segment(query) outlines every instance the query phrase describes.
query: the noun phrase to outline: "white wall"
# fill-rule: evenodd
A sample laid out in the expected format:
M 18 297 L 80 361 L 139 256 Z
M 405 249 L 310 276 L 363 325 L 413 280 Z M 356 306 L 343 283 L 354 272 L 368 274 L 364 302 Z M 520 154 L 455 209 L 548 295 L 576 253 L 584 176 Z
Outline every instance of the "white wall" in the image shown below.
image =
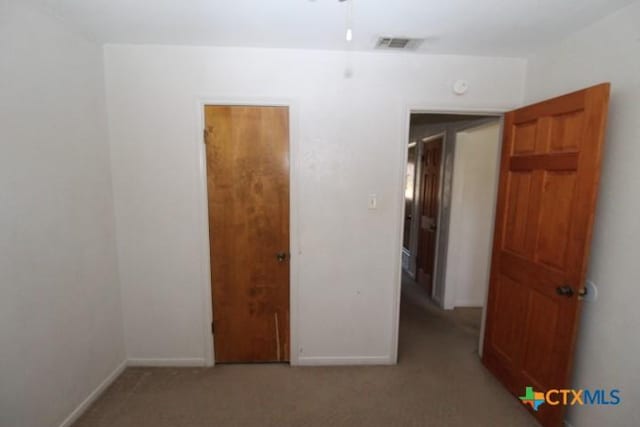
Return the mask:
M 18 2 L 4 1 L 0 13 L 0 284 L 0 426 L 46 427 L 57 426 L 125 359 L 117 272 L 114 222 L 104 97 L 102 52 L 100 47 L 89 42 L 52 18 Z
M 500 125 L 498 121 L 457 133 L 455 141 L 455 156 L 453 164 L 453 178 L 447 262 L 445 284 L 444 307 L 448 309 L 456 307 L 484 307 L 489 277 L 489 265 L 497 190 L 498 168 L 498 153 L 500 146 Z
M 203 326 L 207 318 L 205 286 L 208 282 L 202 267 L 200 210 L 203 205 L 199 173 L 200 127 L 197 108 L 197 98 L 205 96 L 232 99 L 288 98 L 295 101 L 299 115 L 292 122 L 297 165 L 294 180 L 299 198 L 295 210 L 300 220 L 294 232 L 301 253 L 293 255 L 298 266 L 297 323 L 301 363 L 387 362 L 393 359 L 394 292 L 399 278 L 403 191 L 403 166 L 406 146 L 405 123 L 408 106 L 510 109 L 522 102 L 525 61 L 516 59 L 371 53 L 352 53 L 353 78 L 343 77 L 348 56 L 345 52 L 189 47 L 108 45 L 105 49 L 108 104 L 118 240 L 128 358 L 172 364 L 204 363 L 206 353 Z M 470 80 L 471 89 L 464 98 L 453 95 L 450 87 L 457 77 Z M 367 198 L 370 193 L 378 194 L 378 211 L 367 211 Z
M 599 297 L 595 303 L 584 303 L 581 330 L 578 341 L 574 379 L 574 387 L 617 388 L 621 389 L 622 405 L 615 407 L 582 407 L 569 411 L 569 420 L 575 426 L 640 425 L 640 412 L 636 403 L 640 400 L 640 341 L 637 336 L 640 325 L 640 311 L 637 306 L 640 299 L 640 264 L 638 260 L 638 243 L 640 239 L 640 199 L 637 192 L 640 186 L 640 34 L 640 3 L 636 2 L 531 58 L 528 73 L 526 97 L 530 102 L 604 81 L 612 82 L 608 128 L 589 272 L 589 277 L 598 285 Z

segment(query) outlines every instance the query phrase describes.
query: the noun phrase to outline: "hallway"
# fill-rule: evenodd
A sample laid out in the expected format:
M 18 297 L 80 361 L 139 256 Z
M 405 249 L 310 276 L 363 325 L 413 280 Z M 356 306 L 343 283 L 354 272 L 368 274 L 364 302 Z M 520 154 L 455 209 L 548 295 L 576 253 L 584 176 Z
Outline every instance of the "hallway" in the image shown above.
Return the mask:
M 292 367 L 272 364 L 254 365 L 221 365 L 212 369 L 196 368 L 129 368 L 121 376 L 74 426 L 79 427 L 158 427 L 179 426 L 183 427 L 226 426 L 468 426 L 532 426 L 537 425 L 522 406 L 501 387 L 482 366 L 476 353 L 479 319 L 478 309 L 466 309 L 443 312 L 421 297 L 421 290 L 405 283 L 402 297 L 399 364 L 395 366 L 335 367 Z

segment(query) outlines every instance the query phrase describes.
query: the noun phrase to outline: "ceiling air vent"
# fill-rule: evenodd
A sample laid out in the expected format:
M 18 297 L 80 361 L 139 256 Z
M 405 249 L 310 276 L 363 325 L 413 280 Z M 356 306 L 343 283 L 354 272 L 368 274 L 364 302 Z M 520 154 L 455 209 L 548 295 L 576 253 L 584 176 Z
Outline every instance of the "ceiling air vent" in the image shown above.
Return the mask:
M 423 39 L 408 38 L 398 37 L 379 37 L 376 43 L 376 48 L 379 49 L 404 50 L 414 50 L 418 48 L 423 41 Z

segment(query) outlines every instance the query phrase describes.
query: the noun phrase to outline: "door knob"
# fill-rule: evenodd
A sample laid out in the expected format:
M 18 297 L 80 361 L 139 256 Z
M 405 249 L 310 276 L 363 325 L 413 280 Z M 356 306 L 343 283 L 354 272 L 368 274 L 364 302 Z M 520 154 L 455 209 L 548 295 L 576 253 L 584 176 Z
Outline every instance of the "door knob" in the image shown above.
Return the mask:
M 556 293 L 561 296 L 569 297 L 569 298 L 573 296 L 574 295 L 574 291 L 573 290 L 570 286 L 566 285 L 562 286 L 560 286 L 556 288 Z
M 276 258 L 278 262 L 283 262 L 287 260 L 287 253 L 285 252 L 280 252 L 276 254 Z

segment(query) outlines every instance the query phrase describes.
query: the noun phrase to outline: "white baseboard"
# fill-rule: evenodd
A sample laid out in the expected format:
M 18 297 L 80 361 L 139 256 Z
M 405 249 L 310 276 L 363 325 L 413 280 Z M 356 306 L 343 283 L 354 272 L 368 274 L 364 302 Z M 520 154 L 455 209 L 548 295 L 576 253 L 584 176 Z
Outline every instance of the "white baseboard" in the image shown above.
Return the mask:
M 462 300 L 455 301 L 454 306 L 454 307 L 467 308 L 481 308 L 483 305 L 483 301 L 467 300 L 462 299 Z
M 131 358 L 127 360 L 127 366 L 136 367 L 203 367 L 207 366 L 204 358 Z
M 70 427 L 88 408 L 118 377 L 123 372 L 127 365 L 127 361 L 123 361 L 82 401 L 60 425 L 60 427 Z
M 431 298 L 440 308 L 443 308 L 443 304 L 440 298 L 435 294 L 433 294 Z
M 297 365 L 302 366 L 330 366 L 363 365 L 394 365 L 395 363 L 390 356 L 356 356 L 352 357 L 346 356 L 345 357 L 321 356 L 316 357 L 312 356 L 307 357 L 299 356 Z

